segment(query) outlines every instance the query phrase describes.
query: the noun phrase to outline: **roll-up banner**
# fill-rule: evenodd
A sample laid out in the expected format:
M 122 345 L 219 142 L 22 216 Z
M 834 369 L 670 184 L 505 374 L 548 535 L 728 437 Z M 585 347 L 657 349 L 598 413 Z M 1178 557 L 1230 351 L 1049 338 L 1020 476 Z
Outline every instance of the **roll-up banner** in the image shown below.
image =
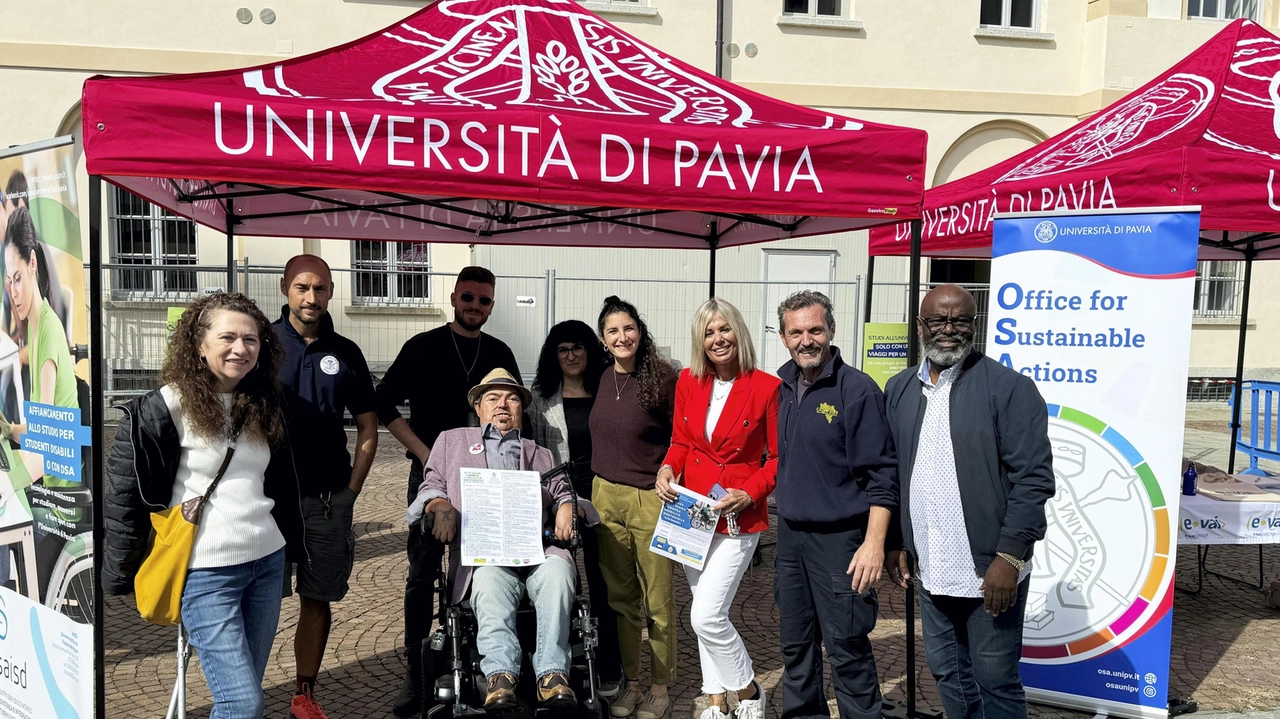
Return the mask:
M 890 379 L 907 368 L 909 323 L 864 323 L 862 367 L 862 371 L 870 376 L 883 391 Z
M 69 137 L 0 151 L 0 261 L 5 285 L 0 308 L 0 506 L 0 716 L 27 719 L 87 719 L 93 716 L 93 569 L 90 409 L 87 307 L 73 147 Z
M 1048 534 L 1035 548 L 1025 620 L 1022 677 L 1031 700 L 1117 716 L 1166 718 L 1179 488 L 1199 222 L 1198 207 L 1103 212 L 1006 215 L 995 219 L 987 348 L 992 358 L 1034 379 L 1047 404 L 1057 492 L 1047 506 Z

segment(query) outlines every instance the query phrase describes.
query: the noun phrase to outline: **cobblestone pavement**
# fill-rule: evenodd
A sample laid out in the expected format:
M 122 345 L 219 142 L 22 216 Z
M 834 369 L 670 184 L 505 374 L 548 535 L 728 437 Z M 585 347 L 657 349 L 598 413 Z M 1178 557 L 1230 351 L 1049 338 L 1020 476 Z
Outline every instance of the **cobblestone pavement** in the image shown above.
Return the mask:
M 393 438 L 383 434 L 377 462 L 356 507 L 357 558 L 349 596 L 335 607 L 332 635 L 316 693 L 331 718 L 391 717 L 390 704 L 400 685 L 403 663 L 397 652 L 402 634 L 402 589 L 406 569 L 403 506 L 408 465 Z M 1233 711 L 1280 708 L 1280 683 L 1275 680 L 1275 668 L 1280 666 L 1280 613 L 1265 607 L 1260 591 L 1209 576 L 1200 594 L 1177 593 L 1174 615 L 1171 689 L 1197 700 L 1202 710 Z M 176 664 L 173 653 L 176 630 L 147 625 L 138 618 L 130 596 L 106 598 L 106 684 L 108 717 L 163 717 L 173 684 Z M 771 593 L 773 548 L 764 549 L 764 562 L 743 580 L 732 619 L 744 636 L 775 716 L 780 710 L 780 660 L 777 639 L 778 614 Z M 881 617 L 872 637 L 883 690 L 889 700 L 904 703 L 905 649 L 904 592 L 885 583 L 881 588 Z M 292 638 L 297 619 L 297 601 L 286 600 L 266 678 L 268 717 L 287 717 L 294 673 Z M 696 643 L 687 621 L 688 591 L 678 571 L 676 584 L 681 616 L 679 666 L 674 717 L 694 717 L 701 708 Z M 1209 567 L 1227 574 L 1256 581 L 1258 553 L 1254 547 L 1213 548 Z M 211 699 L 195 659 L 188 681 L 188 717 L 207 717 Z M 933 681 L 923 663 L 923 648 L 917 648 L 920 707 L 939 708 Z M 1180 585 L 1195 577 L 1195 552 L 1184 546 L 1178 564 Z M 1280 547 L 1265 547 L 1266 577 L 1280 577 Z M 1033 705 L 1031 715 L 1038 717 L 1082 717 L 1086 715 Z M 1205 444 L 1227 443 L 1219 434 L 1202 431 Z

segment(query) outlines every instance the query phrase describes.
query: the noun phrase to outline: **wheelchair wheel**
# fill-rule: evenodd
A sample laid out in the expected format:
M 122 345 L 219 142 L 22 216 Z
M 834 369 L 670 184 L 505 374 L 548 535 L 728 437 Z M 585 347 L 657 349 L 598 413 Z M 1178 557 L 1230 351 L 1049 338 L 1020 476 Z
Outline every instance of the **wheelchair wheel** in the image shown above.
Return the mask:
M 79 534 L 65 544 L 60 551 L 52 571 L 45 598 L 44 604 L 80 623 L 92 624 L 94 619 L 93 551 L 92 534 Z

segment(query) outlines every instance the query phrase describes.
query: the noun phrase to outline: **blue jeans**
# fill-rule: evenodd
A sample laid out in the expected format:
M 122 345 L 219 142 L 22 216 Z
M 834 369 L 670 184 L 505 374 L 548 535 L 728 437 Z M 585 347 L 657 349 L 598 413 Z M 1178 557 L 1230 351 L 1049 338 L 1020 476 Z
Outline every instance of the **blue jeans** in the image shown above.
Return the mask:
M 518 569 L 490 566 L 477 568 L 473 574 L 470 601 L 478 623 L 477 649 L 482 656 L 481 668 L 487 678 L 502 671 L 519 676 L 522 654 L 516 632 L 516 613 L 523 592 L 527 591 L 537 616 L 537 644 L 533 659 L 533 668 L 538 680 L 552 672 L 568 673 L 570 664 L 569 630 L 571 610 L 575 595 L 576 569 L 561 557 L 548 555 L 545 562 L 530 569 Z
M 262 683 L 278 624 L 285 567 L 284 549 L 262 559 L 228 567 L 190 570 L 183 593 L 181 612 L 183 622 L 198 656 L 214 701 L 209 719 L 261 719 L 266 711 Z
M 1027 706 L 1019 671 L 1022 648 L 1023 619 L 1029 584 L 1029 579 L 1021 581 L 1015 605 L 995 618 L 985 611 L 982 599 L 932 595 L 921 587 L 919 591 L 924 644 L 930 669 L 937 682 L 939 693 L 948 719 L 980 718 L 985 719 L 1026 719 Z

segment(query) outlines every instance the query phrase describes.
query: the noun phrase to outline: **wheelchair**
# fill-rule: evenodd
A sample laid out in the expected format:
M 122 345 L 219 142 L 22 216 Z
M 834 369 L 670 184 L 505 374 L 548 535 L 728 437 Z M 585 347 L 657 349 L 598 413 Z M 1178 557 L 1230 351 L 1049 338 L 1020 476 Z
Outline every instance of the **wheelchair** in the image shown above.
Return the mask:
M 422 717 L 426 719 L 449 719 L 453 717 L 477 717 L 490 715 L 483 707 L 487 691 L 487 680 L 480 668 L 481 656 L 477 649 L 477 620 L 469 604 L 450 605 L 451 588 L 448 576 L 448 549 L 432 536 L 433 515 L 427 511 L 420 522 L 424 539 L 432 544 L 432 562 L 439 551 L 440 560 L 435 566 L 433 586 L 436 597 L 436 628 L 422 646 L 424 705 Z M 520 675 L 516 693 L 520 707 L 491 713 L 503 719 L 555 719 L 572 717 L 584 719 L 606 719 L 610 716 L 608 699 L 599 695 L 594 651 L 598 644 L 597 621 L 591 616 L 589 602 L 583 595 L 584 580 L 579 576 L 575 600 L 570 611 L 570 685 L 577 699 L 577 707 L 552 709 L 536 706 L 536 679 L 533 675 L 531 659 L 536 643 L 536 613 L 526 594 L 517 610 L 516 623 L 522 658 Z M 578 513 L 574 511 L 574 540 L 564 543 L 549 537 L 543 543 L 554 543 L 569 550 L 576 566 L 578 546 Z M 565 463 L 542 475 L 543 484 L 559 475 L 568 475 L 573 463 Z M 578 499 L 570 483 L 574 507 Z

